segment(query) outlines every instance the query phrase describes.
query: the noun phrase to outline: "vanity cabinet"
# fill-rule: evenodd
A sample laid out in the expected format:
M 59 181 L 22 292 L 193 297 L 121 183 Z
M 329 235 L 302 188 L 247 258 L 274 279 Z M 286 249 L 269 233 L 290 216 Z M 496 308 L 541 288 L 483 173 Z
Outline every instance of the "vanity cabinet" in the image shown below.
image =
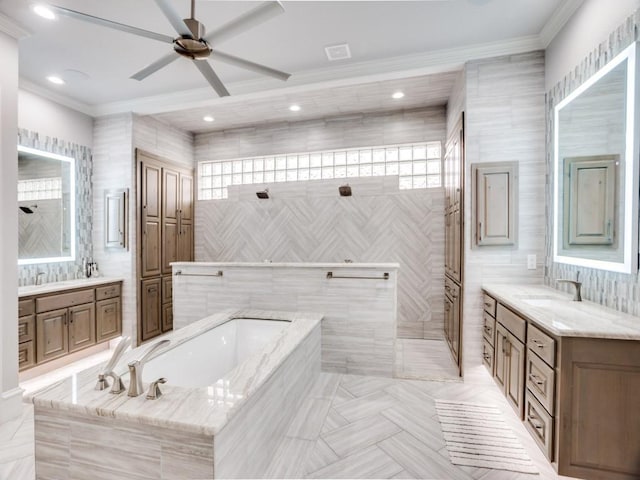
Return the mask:
M 494 378 L 497 384 L 502 388 L 507 399 L 518 415 L 522 418 L 524 405 L 525 347 L 522 338 L 511 332 L 502 322 L 501 311 L 499 308 L 496 327 L 495 355 L 495 369 Z
M 64 356 L 121 335 L 122 331 L 121 304 L 121 283 L 114 283 L 96 288 L 85 288 L 57 293 L 51 293 L 21 298 L 19 302 L 19 369 L 23 370 Z
M 444 324 L 445 337 L 455 361 L 459 362 L 460 331 L 461 315 L 461 305 L 460 288 L 457 284 L 447 277 L 445 277 L 445 315 Z

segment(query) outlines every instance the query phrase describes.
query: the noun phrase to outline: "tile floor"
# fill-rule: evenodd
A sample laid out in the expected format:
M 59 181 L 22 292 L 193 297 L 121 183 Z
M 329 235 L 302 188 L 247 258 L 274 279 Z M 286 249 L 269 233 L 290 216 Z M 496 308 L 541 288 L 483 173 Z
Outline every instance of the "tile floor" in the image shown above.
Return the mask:
M 323 373 L 294 418 L 284 441 L 280 445 L 266 474 L 271 478 L 407 478 L 469 480 L 551 480 L 562 479 L 552 469 L 483 367 L 469 370 L 463 382 L 421 381 Z M 540 471 L 540 475 L 529 475 L 497 470 L 455 466 L 450 463 L 435 410 L 435 398 L 494 404 L 499 408 Z M 23 417 L 0 427 L 0 480 L 34 480 L 33 445 L 33 408 L 25 403 Z

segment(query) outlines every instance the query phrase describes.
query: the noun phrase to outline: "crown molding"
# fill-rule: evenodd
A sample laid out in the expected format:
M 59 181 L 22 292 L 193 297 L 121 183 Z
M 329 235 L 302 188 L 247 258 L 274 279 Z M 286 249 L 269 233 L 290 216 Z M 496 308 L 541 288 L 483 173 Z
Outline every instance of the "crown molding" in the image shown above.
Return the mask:
M 31 34 L 27 29 L 20 25 L 13 19 L 1 13 L 0 14 L 0 31 L 18 40 L 27 36 Z
M 92 106 L 60 94 L 28 80 L 21 77 L 19 80 L 19 89 L 29 92 L 52 101 L 61 105 L 85 114 L 91 116 L 95 116 L 95 108 Z
M 539 34 L 540 40 L 542 47 L 546 49 L 555 37 L 583 3 L 584 3 L 584 0 L 564 0 L 560 6 L 556 9 Z
M 361 62 L 329 68 L 295 73 L 286 84 L 270 79 L 260 79 L 228 84 L 227 88 L 234 94 L 230 97 L 212 97 L 211 89 L 207 87 L 167 94 L 145 97 L 124 101 L 107 103 L 90 106 L 91 113 L 84 112 L 94 116 L 102 116 L 131 111 L 138 114 L 147 115 L 198 107 L 218 105 L 229 102 L 235 102 L 247 98 L 259 98 L 276 94 L 287 95 L 320 88 L 328 88 L 439 73 L 461 69 L 464 64 L 471 60 L 528 52 L 542 49 L 538 34 L 508 40 L 402 56 L 377 61 Z

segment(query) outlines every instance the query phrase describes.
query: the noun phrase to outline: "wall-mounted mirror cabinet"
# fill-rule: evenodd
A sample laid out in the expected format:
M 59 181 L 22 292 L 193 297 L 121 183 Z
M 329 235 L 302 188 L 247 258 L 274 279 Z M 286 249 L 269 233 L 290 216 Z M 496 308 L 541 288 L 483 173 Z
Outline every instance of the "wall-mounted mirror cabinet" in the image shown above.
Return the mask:
M 75 225 L 75 158 L 68 157 L 31 148 L 19 146 L 18 151 L 19 263 L 21 265 L 71 261 L 75 260 L 75 244 L 76 240 Z
M 569 264 L 632 274 L 637 270 L 638 238 L 638 144 L 637 74 L 637 50 L 635 42 L 617 56 L 555 107 L 554 112 L 554 261 Z

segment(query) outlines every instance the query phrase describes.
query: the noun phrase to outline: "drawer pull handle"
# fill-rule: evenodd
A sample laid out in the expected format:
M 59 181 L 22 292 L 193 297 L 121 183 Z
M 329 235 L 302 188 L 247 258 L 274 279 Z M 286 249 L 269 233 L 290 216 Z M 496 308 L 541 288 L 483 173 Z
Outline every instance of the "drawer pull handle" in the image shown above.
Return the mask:
M 535 339 L 532 339 L 532 343 L 538 348 L 545 348 L 545 346 L 543 342 L 539 340 Z
M 491 333 L 492 332 L 492 328 L 490 326 L 486 325 L 484 327 L 484 331 L 488 333 Z
M 491 356 L 488 354 L 484 354 L 483 357 L 486 360 L 490 360 Z
M 535 428 L 535 429 L 540 430 L 544 429 L 544 424 L 542 423 L 536 422 L 537 418 L 532 415 L 529 415 L 528 418 L 529 423 Z
M 533 374 L 530 374 L 529 377 L 530 380 L 534 383 L 538 385 L 544 385 L 546 382 L 547 381 L 541 380 L 538 379 L 540 378 Z
M 484 302 L 485 307 L 490 308 L 492 307 L 492 304 L 488 302 Z

